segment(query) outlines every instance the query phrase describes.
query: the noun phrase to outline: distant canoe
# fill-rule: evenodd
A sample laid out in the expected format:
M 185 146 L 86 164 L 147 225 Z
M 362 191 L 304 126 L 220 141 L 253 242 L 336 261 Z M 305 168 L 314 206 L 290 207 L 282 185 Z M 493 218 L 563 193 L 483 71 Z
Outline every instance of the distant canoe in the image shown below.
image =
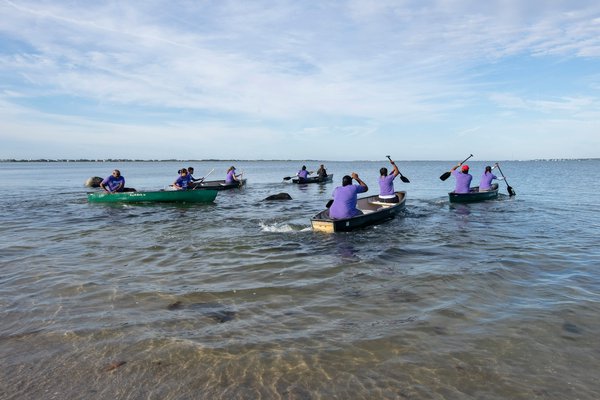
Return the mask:
M 332 182 L 333 180 L 333 174 L 330 174 L 322 178 L 317 176 L 313 177 L 309 177 L 307 178 L 302 182 L 300 182 L 300 179 L 296 177 L 292 179 L 292 182 L 296 184 L 320 183 L 325 183 Z
M 364 214 L 344 219 L 331 219 L 329 216 L 329 208 L 320 212 L 311 219 L 311 223 L 313 231 L 325 232 L 329 233 L 336 232 L 350 231 L 372 225 L 378 224 L 394 218 L 398 213 L 405 208 L 406 192 L 400 191 L 396 193 L 400 200 L 400 203 L 386 203 L 378 201 L 378 195 L 358 199 L 357 203 L 357 207 Z
M 452 192 L 448 193 L 450 203 L 466 203 L 479 202 L 497 198 L 498 196 L 498 184 L 491 184 L 491 190 L 479 192 L 479 187 L 471 187 L 469 193 L 456 193 Z
M 227 190 L 231 189 L 240 188 L 246 184 L 246 179 L 241 179 L 237 182 L 229 183 L 225 183 L 225 180 L 221 180 L 198 182 L 194 182 L 190 184 L 191 189 L 214 190 Z
M 151 203 L 155 202 L 159 203 L 168 202 L 195 203 L 206 203 L 214 201 L 218 192 L 215 190 L 162 190 L 160 191 L 146 191 L 126 192 L 110 193 L 104 192 L 88 193 L 88 202 L 93 203 Z

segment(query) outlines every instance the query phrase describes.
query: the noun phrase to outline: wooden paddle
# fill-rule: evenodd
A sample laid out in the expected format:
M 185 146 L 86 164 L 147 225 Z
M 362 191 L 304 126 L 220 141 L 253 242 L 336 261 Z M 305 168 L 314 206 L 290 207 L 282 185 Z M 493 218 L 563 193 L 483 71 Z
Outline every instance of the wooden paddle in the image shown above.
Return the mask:
M 400 179 L 404 182 L 406 183 L 410 183 L 410 180 L 404 176 L 402 174 L 399 170 Z M 386 155 L 386 156 L 393 165 L 395 165 L 391 158 L 390 159 L 390 155 Z
M 507 190 L 509 194 L 511 197 L 516 195 L 515 191 L 513 189 L 508 183 L 497 162 L 495 165 L 495 167 L 497 167 L 501 174 L 507 186 Z
M 448 171 L 446 172 L 440 176 L 440 180 L 445 181 L 451 175 L 451 171 Z M 471 155 L 468 157 L 460 163 L 457 165 L 461 165 L 462 164 L 472 157 L 473 157 L 473 154 L 469 154 Z

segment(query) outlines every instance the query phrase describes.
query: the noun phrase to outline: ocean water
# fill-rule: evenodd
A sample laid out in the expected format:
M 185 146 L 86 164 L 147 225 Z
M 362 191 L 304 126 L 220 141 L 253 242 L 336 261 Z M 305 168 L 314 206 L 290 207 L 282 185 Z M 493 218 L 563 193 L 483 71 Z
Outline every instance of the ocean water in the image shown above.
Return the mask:
M 407 191 L 406 211 L 390 222 L 355 232 L 334 234 L 312 233 L 309 218 L 322 209 L 343 175 L 356 171 L 376 195 L 378 170 L 387 162 L 324 162 L 335 182 L 323 185 L 295 185 L 281 179 L 296 173 L 303 162 L 281 161 L 234 161 L 248 182 L 244 189 L 220 192 L 214 203 L 199 205 L 108 205 L 87 203 L 85 180 L 92 176 L 104 177 L 118 167 L 132 188 L 157 190 L 175 181 L 177 170 L 191 163 L 161 162 L 81 163 L 0 163 L 0 399 L 598 399 L 600 388 L 597 377 L 600 366 L 600 220 L 597 192 L 591 183 L 600 170 L 600 160 L 502 162 L 501 168 L 517 195 L 509 198 L 503 181 L 498 200 L 466 205 L 449 205 L 446 193 L 453 189 L 453 177 L 442 183 L 439 177 L 453 162 L 399 162 L 401 172 L 412 181 L 408 185 L 396 180 L 396 189 Z M 222 179 L 231 162 L 193 162 L 197 178 L 215 168 L 209 179 Z M 263 202 L 264 197 L 284 191 L 292 196 L 291 201 Z M 468 161 L 476 180 L 488 162 Z M 320 162 L 305 162 L 314 171 Z

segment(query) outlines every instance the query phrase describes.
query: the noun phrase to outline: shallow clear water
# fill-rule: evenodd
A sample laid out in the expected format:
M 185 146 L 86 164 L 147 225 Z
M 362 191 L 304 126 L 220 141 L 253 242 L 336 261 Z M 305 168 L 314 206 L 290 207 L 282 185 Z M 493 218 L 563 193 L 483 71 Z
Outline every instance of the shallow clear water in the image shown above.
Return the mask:
M 467 205 L 449 205 L 447 195 L 454 183 L 438 179 L 453 163 L 433 162 L 400 162 L 401 171 L 412 183 L 396 182 L 396 188 L 407 191 L 406 211 L 393 221 L 352 233 L 323 234 L 310 231 L 310 217 L 322 209 L 343 175 L 355 171 L 370 185 L 369 195 L 377 193 L 377 172 L 384 162 L 326 162 L 334 184 L 296 186 L 281 179 L 298 171 L 300 162 L 234 162 L 248 180 L 247 188 L 219 193 L 213 205 L 88 205 L 83 184 L 90 176 L 105 176 L 118 167 L 131 187 L 154 190 L 170 184 L 188 163 L 0 163 L 0 363 L 0 399 L 78 398 L 167 399 L 198 398 L 251 399 L 393 399 L 596 399 L 600 388 L 596 378 L 600 363 L 600 266 L 598 201 L 589 179 L 600 171 L 600 160 L 505 162 L 501 167 L 518 196 L 508 198 L 504 181 L 499 200 Z M 230 162 L 194 163 L 197 178 L 214 168 L 210 179 L 222 179 Z M 292 201 L 262 202 L 266 196 L 282 192 L 290 193 Z M 476 179 L 486 162 L 468 162 Z M 316 171 L 316 161 L 306 166 Z

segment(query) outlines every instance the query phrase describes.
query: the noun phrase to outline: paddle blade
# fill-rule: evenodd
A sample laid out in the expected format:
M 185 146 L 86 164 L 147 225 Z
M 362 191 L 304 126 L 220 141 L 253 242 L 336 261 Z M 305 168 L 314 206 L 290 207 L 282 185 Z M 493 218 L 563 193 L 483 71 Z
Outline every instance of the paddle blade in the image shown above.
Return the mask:
M 292 177 L 291 177 L 287 176 L 289 177 L 284 177 L 283 180 L 287 180 L 285 181 L 292 179 Z
M 512 187 L 511 186 L 507 186 L 507 190 L 509 194 L 509 196 L 515 196 L 516 194 Z
M 451 172 L 447 171 L 449 172 L 446 172 L 440 176 L 440 180 L 444 181 L 448 179 L 449 176 L 450 178 Z
M 326 208 L 330 208 L 333 203 L 333 199 L 329 200 L 326 204 Z
M 410 180 L 404 176 L 402 175 L 400 175 L 400 179 L 404 182 L 406 183 L 410 183 Z

